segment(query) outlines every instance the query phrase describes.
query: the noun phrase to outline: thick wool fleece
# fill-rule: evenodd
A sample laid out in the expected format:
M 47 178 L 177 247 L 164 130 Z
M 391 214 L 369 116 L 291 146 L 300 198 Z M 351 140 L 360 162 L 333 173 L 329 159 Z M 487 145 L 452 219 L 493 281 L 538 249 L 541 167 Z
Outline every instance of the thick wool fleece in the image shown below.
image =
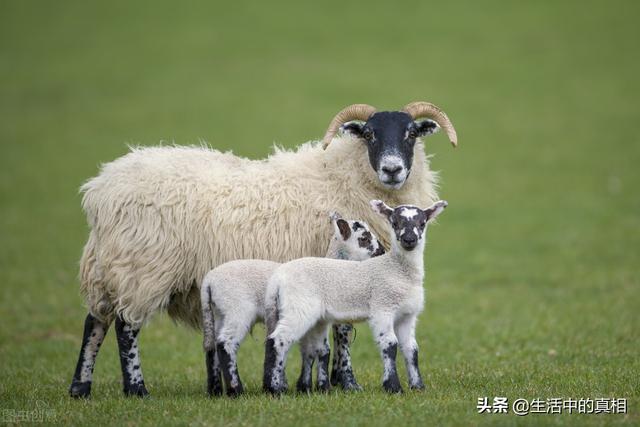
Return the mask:
M 362 142 L 347 137 L 335 139 L 326 151 L 316 142 L 306 143 L 294 151 L 277 150 L 265 160 L 251 160 L 203 147 L 163 147 L 135 148 L 128 154 L 103 166 L 100 174 L 80 187 L 84 195 L 82 203 L 91 231 L 82 256 L 80 270 L 81 290 L 91 314 L 103 321 L 111 321 L 117 312 L 129 324 L 139 328 L 156 310 L 167 309 L 172 317 L 198 327 L 201 319 L 199 286 L 206 272 L 223 263 L 237 259 L 262 259 L 283 262 L 298 258 L 324 255 L 331 230 L 326 218 L 326 211 L 337 210 L 346 217 L 362 219 L 369 223 L 374 233 L 385 237 L 383 243 L 388 246 L 383 219 L 369 209 L 369 199 L 382 199 L 393 205 L 412 203 L 425 207 L 436 200 L 436 174 L 430 171 L 422 143 L 417 143 L 411 175 L 400 190 L 389 190 L 382 187 L 369 163 L 366 147 Z

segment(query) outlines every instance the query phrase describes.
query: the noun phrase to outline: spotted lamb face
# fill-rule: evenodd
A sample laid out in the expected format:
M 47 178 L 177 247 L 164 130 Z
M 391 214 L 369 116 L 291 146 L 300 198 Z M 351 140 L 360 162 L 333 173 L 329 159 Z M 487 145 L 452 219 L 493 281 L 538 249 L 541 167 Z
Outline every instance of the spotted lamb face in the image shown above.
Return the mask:
M 394 189 L 401 188 L 409 176 L 411 170 L 415 146 L 417 138 L 429 135 L 438 131 L 439 127 L 435 121 L 428 119 L 424 119 L 420 121 L 414 121 L 410 115 L 404 112 L 387 111 L 374 113 L 365 123 L 349 122 L 342 126 L 343 131 L 349 133 L 365 142 L 367 146 L 370 164 L 376 173 L 380 182 L 385 188 Z
M 410 251 L 416 248 L 420 240 L 422 240 L 425 234 L 428 222 L 436 218 L 448 205 L 447 201 L 438 201 L 428 208 L 423 210 L 415 206 L 409 205 L 401 205 L 395 208 L 390 207 L 380 200 L 372 200 L 371 205 L 374 210 L 387 218 L 393 230 L 396 240 L 404 250 Z
M 371 232 L 368 226 L 364 221 L 354 220 L 346 220 L 342 218 L 336 213 L 332 213 L 331 218 L 334 229 L 334 239 L 338 239 L 343 245 L 342 252 L 343 250 L 346 259 L 360 261 L 384 254 L 385 250 L 381 243 Z

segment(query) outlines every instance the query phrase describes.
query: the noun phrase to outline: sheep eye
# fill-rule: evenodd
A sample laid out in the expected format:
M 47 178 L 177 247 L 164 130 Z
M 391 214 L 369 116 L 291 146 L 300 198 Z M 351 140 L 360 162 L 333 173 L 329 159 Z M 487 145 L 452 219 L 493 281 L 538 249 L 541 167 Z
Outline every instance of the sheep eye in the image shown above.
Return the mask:
M 371 141 L 373 138 L 373 133 L 370 131 L 365 131 L 363 134 L 363 138 L 367 141 Z
M 409 139 L 413 139 L 417 138 L 418 135 L 416 130 L 414 129 L 413 129 L 409 131 L 408 135 Z

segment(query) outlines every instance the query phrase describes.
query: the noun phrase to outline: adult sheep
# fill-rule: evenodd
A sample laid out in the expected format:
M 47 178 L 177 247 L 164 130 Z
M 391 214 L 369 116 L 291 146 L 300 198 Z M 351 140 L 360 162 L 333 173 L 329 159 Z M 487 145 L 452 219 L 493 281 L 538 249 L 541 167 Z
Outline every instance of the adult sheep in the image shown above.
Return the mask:
M 398 111 L 377 112 L 374 107 L 364 104 L 351 105 L 338 113 L 331 122 L 322 142 L 305 143 L 294 151 L 277 150 L 265 160 L 251 160 L 203 147 L 153 147 L 132 149 L 130 153 L 102 167 L 101 173 L 84 184 L 82 205 L 91 230 L 80 263 L 81 292 L 88 307 L 80 353 L 70 390 L 72 397 L 89 397 L 96 356 L 109 326 L 114 320 L 121 363 L 125 395 L 148 395 L 141 371 L 137 337 L 140 329 L 157 310 L 166 310 L 171 317 L 195 327 L 200 325 L 200 285 L 207 271 L 230 260 L 251 258 L 286 262 L 300 257 L 321 256 L 326 252 L 330 226 L 325 217 L 328 210 L 336 210 L 349 217 L 365 219 L 388 247 L 383 220 L 368 208 L 369 199 L 383 199 L 392 205 L 411 204 L 426 206 L 436 201 L 437 175 L 430 169 L 421 138 L 443 128 L 452 144 L 458 144 L 455 129 L 444 112 L 429 102 L 413 102 Z M 339 358 L 349 364 L 348 349 Z M 341 127 L 346 136 L 335 138 Z

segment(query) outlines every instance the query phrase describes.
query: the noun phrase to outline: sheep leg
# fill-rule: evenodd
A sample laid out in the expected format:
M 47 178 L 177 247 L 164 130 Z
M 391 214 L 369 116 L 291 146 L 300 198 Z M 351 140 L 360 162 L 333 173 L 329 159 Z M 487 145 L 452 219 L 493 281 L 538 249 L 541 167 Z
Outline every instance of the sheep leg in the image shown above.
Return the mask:
M 383 386 L 384 390 L 390 393 L 402 393 L 402 388 L 397 373 L 396 360 L 398 341 L 393 328 L 393 316 L 385 315 L 376 317 L 369 322 L 374 335 L 375 340 L 377 344 L 381 354 L 384 369 L 383 374 Z
M 109 327 L 109 323 L 103 323 L 89 313 L 85 318 L 83 337 L 78 360 L 75 371 L 69 391 L 70 396 L 76 398 L 86 398 L 90 396 L 92 383 L 93 372 L 97 355 Z
M 415 329 L 417 320 L 416 316 L 407 316 L 400 319 L 396 324 L 396 332 L 399 342 L 400 348 L 403 354 L 409 380 L 409 385 L 410 389 L 421 390 L 425 388 L 419 369 L 418 362 L 418 346 L 415 337 Z
M 362 390 L 361 386 L 356 381 L 352 366 L 349 346 L 350 346 L 349 340 L 353 326 L 350 324 L 337 324 L 333 326 L 334 349 L 331 376 L 331 384 L 334 385 L 340 384 L 345 391 L 358 391 Z
M 321 322 L 309 331 L 302 339 L 300 345 L 302 356 L 302 370 L 297 385 L 298 392 L 310 392 L 312 388 L 312 371 L 313 365 L 316 359 L 318 360 L 317 371 L 317 389 L 320 391 L 326 391 L 330 389 L 329 370 L 329 366 L 330 349 L 328 341 L 328 324 Z
M 310 330 L 313 325 L 311 316 L 304 316 L 300 313 L 296 313 L 296 315 L 280 317 L 274 332 L 268 336 L 266 343 L 265 356 L 264 387 L 265 391 L 275 394 L 280 394 L 287 390 L 286 367 L 286 359 L 288 352 L 293 344 L 299 340 Z
M 265 356 L 265 365 L 263 387 L 269 393 L 277 395 L 285 392 L 287 388 L 286 371 L 286 357 L 290 348 L 294 341 L 283 334 L 277 334 L 277 328 L 273 337 L 269 337 L 266 341 Z
M 245 392 L 240 378 L 237 365 L 237 352 L 239 345 L 237 341 L 233 340 L 227 340 L 225 341 L 219 341 L 217 345 L 217 353 L 220 359 L 220 363 L 226 388 L 227 395 L 230 397 L 236 397 Z
M 209 396 L 219 396 L 223 394 L 223 389 L 219 359 L 217 351 L 214 349 L 206 351 L 207 382 L 207 392 Z
M 296 387 L 297 391 L 303 393 L 309 393 L 312 388 L 312 370 L 316 357 L 313 345 L 308 336 L 304 336 L 300 343 L 301 359 L 301 371 Z
M 317 389 L 320 391 L 328 391 L 331 386 L 329 371 L 330 347 L 328 337 L 329 325 L 325 323 L 321 323 L 316 327 L 317 333 L 316 346 L 316 350 L 318 362 L 317 369 Z
M 127 323 L 118 315 L 115 322 L 116 332 L 123 378 L 123 391 L 126 396 L 133 396 L 144 397 L 149 394 L 145 386 L 141 368 L 138 344 L 138 336 L 140 329 L 133 327 Z
M 252 323 L 252 319 L 243 313 L 251 313 L 254 311 L 239 309 L 236 313 L 230 313 L 222 318 L 222 324 L 217 336 L 217 353 L 219 356 L 227 393 L 228 396 L 235 397 L 243 393 L 244 389 L 239 374 L 237 362 L 237 352 L 240 344 L 245 337 Z
M 202 305 L 202 315 L 203 345 L 206 356 L 207 382 L 207 392 L 210 397 L 222 395 L 223 391 L 222 376 L 220 368 L 219 356 L 216 350 L 216 338 L 220 323 L 215 321 L 212 302 L 210 285 L 204 284 L 202 290 L 203 292 L 201 301 Z

